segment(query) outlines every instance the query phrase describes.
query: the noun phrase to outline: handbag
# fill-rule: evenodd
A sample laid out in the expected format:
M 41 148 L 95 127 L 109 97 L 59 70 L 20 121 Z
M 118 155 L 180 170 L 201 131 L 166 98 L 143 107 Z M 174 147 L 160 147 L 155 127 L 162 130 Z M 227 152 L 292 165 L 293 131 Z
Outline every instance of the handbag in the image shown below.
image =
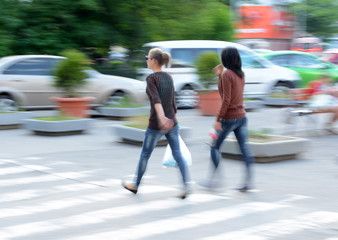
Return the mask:
M 172 154 L 172 151 L 169 144 L 168 144 L 163 158 L 162 165 L 165 167 L 176 167 L 178 166 Z M 187 165 L 190 166 L 192 165 L 192 159 L 191 154 L 188 148 L 181 137 L 180 135 L 179 138 L 180 150 L 183 157 L 184 161 L 186 161 Z

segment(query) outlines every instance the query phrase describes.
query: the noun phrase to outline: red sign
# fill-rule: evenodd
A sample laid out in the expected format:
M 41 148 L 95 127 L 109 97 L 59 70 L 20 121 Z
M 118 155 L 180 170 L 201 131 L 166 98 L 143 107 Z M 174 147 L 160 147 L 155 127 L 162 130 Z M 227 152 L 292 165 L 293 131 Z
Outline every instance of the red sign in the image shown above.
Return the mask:
M 242 16 L 236 31 L 237 32 L 236 37 L 245 39 L 252 38 L 260 38 L 283 39 L 293 39 L 293 18 L 291 14 L 287 12 L 283 11 L 276 11 L 273 7 L 269 6 L 242 6 L 239 10 L 239 15 Z

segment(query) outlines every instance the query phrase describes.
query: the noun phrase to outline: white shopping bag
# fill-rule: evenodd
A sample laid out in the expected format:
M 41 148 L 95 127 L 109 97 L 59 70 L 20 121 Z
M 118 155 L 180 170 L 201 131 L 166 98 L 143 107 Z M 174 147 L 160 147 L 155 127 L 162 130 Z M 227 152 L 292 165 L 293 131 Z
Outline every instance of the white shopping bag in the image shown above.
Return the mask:
M 172 152 L 169 144 L 168 144 L 164 155 L 162 165 L 165 167 L 176 167 L 178 166 L 172 154 Z M 184 142 L 181 137 L 180 135 L 179 137 L 180 149 L 183 157 L 185 161 L 186 161 L 188 166 L 191 166 L 192 164 L 192 159 L 191 154 L 189 150 Z

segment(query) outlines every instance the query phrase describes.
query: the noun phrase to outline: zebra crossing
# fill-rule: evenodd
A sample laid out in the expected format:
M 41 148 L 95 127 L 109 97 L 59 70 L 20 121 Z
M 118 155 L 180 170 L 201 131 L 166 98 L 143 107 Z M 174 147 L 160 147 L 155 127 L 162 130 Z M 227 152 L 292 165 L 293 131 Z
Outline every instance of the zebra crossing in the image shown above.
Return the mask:
M 285 195 L 272 201 L 258 198 L 254 199 L 238 197 L 240 193 L 230 192 L 225 195 L 202 191 L 196 187 L 193 192 L 185 201 L 174 197 L 178 190 L 175 186 L 143 185 L 139 195 L 133 195 L 121 187 L 119 179 L 105 179 L 101 181 L 83 181 L 92 172 L 72 172 L 52 171 L 47 167 L 36 165 L 21 165 L 13 160 L 0 159 L 0 240 L 47 240 L 59 239 L 66 240 L 159 239 L 190 239 L 213 240 L 220 239 L 224 240 L 241 239 L 246 240 L 291 239 L 307 239 L 298 236 L 319 236 L 310 239 L 338 240 L 338 211 L 328 211 L 301 207 L 301 203 L 311 200 L 309 196 L 297 195 Z

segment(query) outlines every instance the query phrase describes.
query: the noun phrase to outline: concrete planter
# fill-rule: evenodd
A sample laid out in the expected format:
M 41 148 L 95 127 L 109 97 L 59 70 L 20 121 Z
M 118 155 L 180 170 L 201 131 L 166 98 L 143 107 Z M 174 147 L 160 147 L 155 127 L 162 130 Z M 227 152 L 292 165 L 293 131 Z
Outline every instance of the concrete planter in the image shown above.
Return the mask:
M 269 136 L 276 137 L 276 139 L 269 142 L 259 143 L 249 141 L 249 145 L 256 162 L 261 163 L 271 162 L 292 159 L 296 159 L 298 154 L 299 154 L 305 150 L 309 140 L 304 138 L 284 136 L 272 135 Z M 235 159 L 241 159 L 241 153 L 236 139 L 229 138 L 225 140 L 220 149 L 223 157 Z
M 28 119 L 24 120 L 25 128 L 30 130 L 39 135 L 59 136 L 66 135 L 70 135 L 83 133 L 84 131 L 89 129 L 91 126 L 93 119 L 87 119 L 83 118 L 85 119 L 80 119 L 60 121 L 49 121 L 33 119 Z
M 113 131 L 115 135 L 119 137 L 123 142 L 130 143 L 138 145 L 142 145 L 145 135 L 146 130 L 137 128 L 130 127 L 122 125 L 114 125 L 116 126 L 112 126 Z M 190 128 L 185 127 L 181 127 L 180 130 L 180 135 L 182 138 L 184 140 L 188 138 L 190 134 Z M 166 145 L 167 143 L 165 136 L 162 136 L 159 142 L 158 141 L 158 145 Z
M 33 117 L 31 112 L 14 112 L 12 113 L 1 113 L 0 116 L 0 129 L 13 129 L 20 128 L 21 125 L 23 120 L 26 119 Z
M 245 106 L 245 110 L 250 111 L 252 111 L 263 107 L 263 101 L 259 100 L 254 100 L 250 101 L 246 101 L 244 102 Z
M 149 114 L 150 108 L 151 107 L 147 107 L 129 108 L 119 108 L 103 107 L 99 107 L 98 110 L 101 115 L 109 117 L 118 118 L 131 117 L 140 115 L 144 115 Z
M 265 97 L 263 100 L 265 105 L 272 106 L 289 106 L 294 104 L 294 101 L 292 99 L 288 98 L 277 98 L 269 97 Z

